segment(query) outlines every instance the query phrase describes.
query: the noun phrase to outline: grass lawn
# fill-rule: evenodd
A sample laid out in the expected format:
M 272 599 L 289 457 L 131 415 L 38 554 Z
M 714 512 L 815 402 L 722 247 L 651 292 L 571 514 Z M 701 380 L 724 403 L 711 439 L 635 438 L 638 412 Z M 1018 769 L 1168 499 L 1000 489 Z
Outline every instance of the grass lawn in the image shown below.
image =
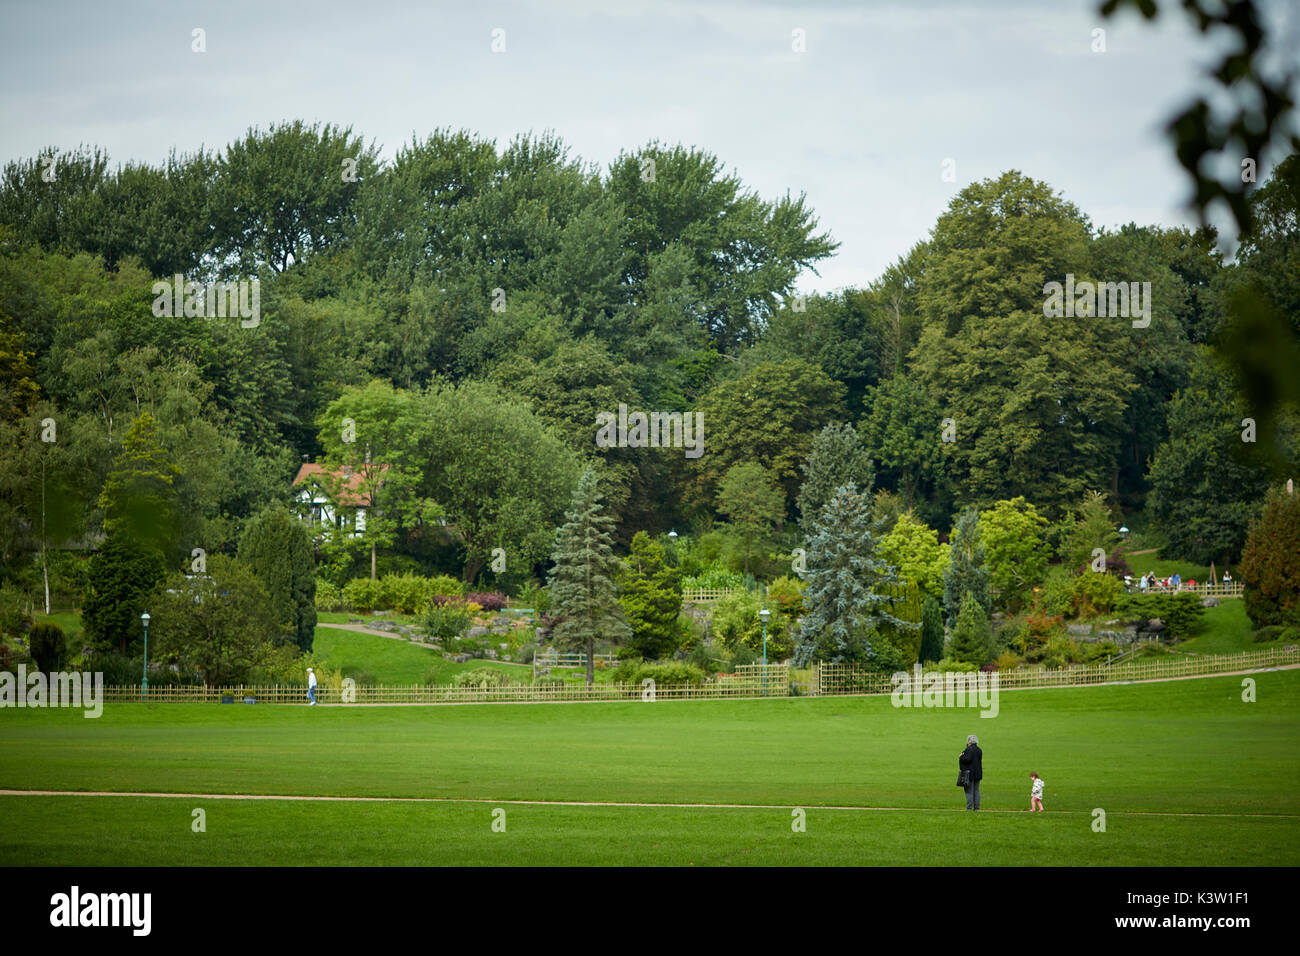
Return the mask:
M 1300 724 L 1300 671 L 1257 673 L 1257 703 L 1242 703 L 1240 677 L 1074 689 L 1002 692 L 997 719 L 980 719 L 969 709 L 894 709 L 888 697 L 802 698 L 749 701 L 388 707 L 334 707 L 111 704 L 97 721 L 68 710 L 0 710 L 0 788 L 442 798 L 490 803 L 303 803 L 124 797 L 0 797 L 0 863 L 254 864 L 347 863 L 985 864 L 1300 865 L 1300 756 L 1293 743 Z M 957 753 L 973 731 L 985 750 L 984 809 L 1017 811 L 1027 805 L 1029 770 L 1045 778 L 1047 814 L 951 812 L 964 805 L 955 783 Z M 508 832 L 492 833 L 490 811 L 498 800 L 761 804 L 772 809 L 507 806 Z M 208 833 L 190 832 L 190 811 L 199 805 L 208 813 Z M 807 833 L 791 833 L 789 808 L 807 808 Z M 1106 833 L 1091 831 L 1094 808 L 1107 811 Z M 830 810 L 829 805 L 900 809 Z
M 57 611 L 49 615 L 37 613 L 34 619 L 39 623 L 53 623 L 58 625 L 64 632 L 71 646 L 76 647 L 80 645 L 80 635 L 82 628 L 79 611 Z
M 1210 573 L 1208 566 L 1202 566 L 1184 561 L 1160 559 L 1159 552 L 1124 556 L 1135 578 L 1153 570 L 1158 578 L 1170 577 L 1177 572 L 1184 582 L 1193 579 L 1200 583 L 1208 582 Z M 1216 568 L 1220 582 L 1224 568 L 1219 566 Z
M 444 659 L 439 651 L 409 641 L 325 626 L 317 626 L 312 652 L 324 659 L 327 666 L 341 670 L 345 677 L 368 675 L 377 683 L 392 685 L 424 684 L 429 680 L 446 685 L 457 673 L 478 667 L 485 667 L 504 671 L 518 680 L 529 680 L 532 668 L 489 660 L 481 660 L 460 664 Z
M 226 866 L 286 865 L 665 866 L 922 866 L 1056 865 L 1141 866 L 1156 860 L 1170 866 L 1254 866 L 1294 862 L 1295 821 L 1263 818 L 1175 817 L 1111 814 L 1105 833 L 1093 833 L 1086 813 L 967 814 L 959 811 L 880 811 L 806 810 L 805 833 L 791 831 L 791 808 L 753 809 L 696 808 L 678 809 L 504 805 L 506 832 L 492 832 L 492 803 L 323 803 L 317 802 L 0 796 L 8 836 L 0 836 L 0 863 L 29 865 Z M 206 833 L 193 834 L 191 812 L 198 806 L 206 813 Z
M 529 683 L 532 677 L 532 666 L 485 659 L 479 659 L 458 663 L 442 658 L 442 653 L 409 641 L 325 626 L 317 626 L 313 651 L 323 657 L 327 666 L 339 669 L 345 677 L 367 674 L 378 684 L 395 685 L 425 684 L 428 678 L 440 685 L 447 685 L 456 674 L 469 670 L 484 668 L 502 671 L 518 682 Z M 574 668 L 552 668 L 552 676 L 560 676 L 572 683 L 585 683 L 585 670 Z M 596 680 L 611 680 L 612 671 L 596 670 Z
M 1282 646 L 1285 642 L 1278 640 L 1257 644 L 1252 638 L 1254 626 L 1246 614 L 1244 601 L 1240 599 L 1223 599 L 1218 607 L 1205 608 L 1203 620 L 1204 625 L 1199 635 L 1175 645 L 1175 651 L 1197 654 L 1226 654 Z

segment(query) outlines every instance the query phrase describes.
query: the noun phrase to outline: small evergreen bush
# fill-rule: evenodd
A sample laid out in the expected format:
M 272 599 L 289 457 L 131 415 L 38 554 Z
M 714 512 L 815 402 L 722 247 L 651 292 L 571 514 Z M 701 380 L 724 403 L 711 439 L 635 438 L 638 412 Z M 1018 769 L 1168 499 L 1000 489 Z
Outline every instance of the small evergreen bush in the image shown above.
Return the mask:
M 625 661 L 614 670 L 613 679 L 618 682 L 639 684 L 646 679 L 653 679 L 658 686 L 679 685 L 688 684 L 698 686 L 703 684 L 708 675 L 704 670 L 685 662 L 652 663 Z
M 1071 592 L 1072 607 L 1079 616 L 1108 613 L 1114 608 L 1117 601 L 1124 592 L 1122 582 L 1110 574 L 1087 571 L 1074 580 Z
M 455 675 L 452 680 L 452 687 L 470 687 L 482 689 L 490 689 L 515 685 L 518 684 L 502 671 L 486 667 L 479 667 Z
M 51 622 L 39 622 L 32 627 L 28 639 L 29 652 L 37 669 L 46 673 L 59 670 L 67 655 L 67 648 L 65 635 L 61 627 Z

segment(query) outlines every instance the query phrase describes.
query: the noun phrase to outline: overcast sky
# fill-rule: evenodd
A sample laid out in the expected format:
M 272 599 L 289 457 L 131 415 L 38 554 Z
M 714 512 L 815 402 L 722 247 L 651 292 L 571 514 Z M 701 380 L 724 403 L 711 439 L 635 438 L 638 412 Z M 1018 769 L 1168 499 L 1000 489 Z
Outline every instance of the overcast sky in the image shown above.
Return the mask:
M 0 163 L 82 143 L 102 146 L 113 160 L 163 161 L 170 149 L 220 148 L 253 126 L 294 118 L 350 125 L 392 158 L 398 146 L 439 127 L 465 128 L 505 145 L 518 132 L 554 130 L 582 160 L 605 168 L 619 153 L 655 140 L 705 148 L 765 198 L 802 192 L 841 248 L 799 284 L 807 291 L 866 284 L 926 234 L 951 197 L 964 185 L 1014 168 L 1052 185 L 1100 226 L 1193 223 L 1183 206 L 1188 187 L 1160 128 L 1187 101 L 1211 52 L 1173 1 L 1155 26 L 1130 13 L 1107 23 L 1095 12 L 1098 0 L 1019 0 L 1015 2 L 761 2 L 757 0 L 557 0 L 553 2 L 219 2 L 0 2 Z M 1273 3 L 1270 14 L 1300 50 L 1299 3 Z M 193 29 L 205 30 L 206 53 L 192 52 Z M 942 180 L 944 159 L 955 160 L 955 183 Z M 1105 52 L 1092 52 L 1097 28 L 1105 28 Z M 496 29 L 504 30 L 505 53 L 491 50 Z M 805 51 L 795 52 L 795 30 L 803 31 Z

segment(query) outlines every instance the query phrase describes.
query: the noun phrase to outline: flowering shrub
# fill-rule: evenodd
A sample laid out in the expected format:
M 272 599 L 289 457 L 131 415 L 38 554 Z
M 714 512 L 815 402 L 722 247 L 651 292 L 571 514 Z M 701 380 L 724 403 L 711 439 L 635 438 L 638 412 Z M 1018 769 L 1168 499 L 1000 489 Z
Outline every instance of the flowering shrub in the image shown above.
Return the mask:
M 501 591 L 473 593 L 465 594 L 465 599 L 478 605 L 485 611 L 498 611 L 504 609 L 507 603 L 507 598 Z

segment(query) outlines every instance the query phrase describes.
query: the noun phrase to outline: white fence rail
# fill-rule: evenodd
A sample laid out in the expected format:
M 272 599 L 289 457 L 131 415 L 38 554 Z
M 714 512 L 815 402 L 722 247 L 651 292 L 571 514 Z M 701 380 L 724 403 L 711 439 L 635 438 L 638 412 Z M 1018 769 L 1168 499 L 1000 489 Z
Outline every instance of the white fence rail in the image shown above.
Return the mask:
M 534 658 L 534 663 L 538 666 L 583 667 L 587 666 L 587 655 L 581 652 L 563 653 L 552 651 L 538 651 Z M 616 665 L 619 661 L 618 654 L 594 654 L 594 660 L 597 664 Z
M 1110 665 L 1078 665 L 1057 669 L 1037 667 L 998 671 L 999 689 L 1082 686 L 1119 682 L 1163 680 L 1260 669 L 1270 667 L 1300 664 L 1300 644 L 1284 647 L 1220 655 L 1190 655 L 1176 659 L 1138 659 Z M 871 673 L 856 665 L 842 664 L 823 664 L 816 668 L 814 693 L 823 695 L 844 694 L 879 694 L 892 692 L 894 685 L 890 675 Z M 923 678 L 931 672 L 923 671 Z

